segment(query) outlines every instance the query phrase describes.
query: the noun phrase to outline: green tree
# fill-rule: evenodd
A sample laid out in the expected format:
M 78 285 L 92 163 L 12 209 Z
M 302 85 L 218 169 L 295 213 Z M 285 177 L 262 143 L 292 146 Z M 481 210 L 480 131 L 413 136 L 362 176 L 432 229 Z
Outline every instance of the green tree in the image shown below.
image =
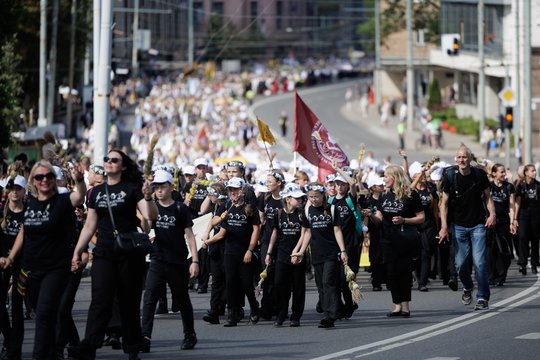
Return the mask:
M 21 61 L 21 56 L 16 52 L 17 42 L 15 35 L 12 38 L 5 41 L 0 48 L 0 148 L 6 148 L 10 143 L 11 133 L 17 127 L 19 116 L 22 110 L 20 97 L 23 92 L 22 83 L 23 85 L 23 76 L 18 71 L 18 67 Z
M 429 110 L 440 110 L 442 105 L 442 98 L 440 90 L 439 82 L 438 81 L 435 77 L 429 87 L 429 92 L 428 103 L 427 105 Z

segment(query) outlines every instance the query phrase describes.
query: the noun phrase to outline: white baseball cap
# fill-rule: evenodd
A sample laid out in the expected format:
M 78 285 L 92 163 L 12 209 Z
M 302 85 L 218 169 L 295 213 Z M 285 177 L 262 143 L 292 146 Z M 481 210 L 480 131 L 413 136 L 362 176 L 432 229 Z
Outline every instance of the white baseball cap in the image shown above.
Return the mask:
M 337 174 L 334 179 L 335 182 L 339 181 L 344 183 L 348 183 L 345 179 L 341 174 Z
M 367 183 L 368 189 L 372 187 L 373 186 L 380 185 L 384 185 L 384 182 L 382 177 L 375 175 L 371 175 L 373 176 L 368 176 Z
M 259 177 L 255 186 L 255 191 L 259 192 L 260 193 L 264 193 L 268 192 L 268 189 L 266 185 L 267 175 L 263 175 Z
M 57 166 L 53 166 L 54 172 L 55 170 L 56 180 L 62 180 L 64 175 L 63 176 L 63 172 L 61 168 Z
M 156 170 L 154 173 L 154 178 L 152 182 L 152 184 L 160 184 L 168 182 L 168 183 L 173 184 L 173 178 L 171 174 L 168 171 L 164 170 Z
M 27 183 L 26 178 L 20 175 L 18 175 L 13 179 L 12 184 L 18 186 L 19 186 L 24 189 L 26 188 Z
M 416 161 L 409 166 L 409 176 L 412 178 L 414 178 L 414 176 L 422 172 L 422 165 L 420 162 Z
M 440 167 L 442 168 L 438 168 L 432 171 L 430 175 L 431 180 L 436 181 L 438 181 L 442 179 L 444 168 Z
M 287 197 L 291 197 L 298 198 L 306 196 L 306 194 L 302 191 L 300 186 L 298 184 L 292 183 L 288 183 L 290 184 L 287 184 L 282 192 L 280 192 L 280 195 L 285 198 Z
M 233 177 L 228 181 L 226 183 L 226 187 L 229 188 L 242 188 L 245 184 L 245 180 L 241 178 L 237 177 Z
M 195 175 L 196 172 L 195 167 L 196 166 L 188 165 L 183 168 L 183 173 L 186 175 Z
M 199 158 L 195 160 L 193 164 L 195 166 L 193 167 L 203 166 L 207 166 L 209 165 L 207 160 L 204 158 Z

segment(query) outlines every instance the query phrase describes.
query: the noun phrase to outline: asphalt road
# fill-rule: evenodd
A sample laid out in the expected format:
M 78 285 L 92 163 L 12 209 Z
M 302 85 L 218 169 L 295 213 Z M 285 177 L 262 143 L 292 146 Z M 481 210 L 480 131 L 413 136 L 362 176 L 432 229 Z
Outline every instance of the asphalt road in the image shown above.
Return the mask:
M 372 292 L 368 273 L 360 271 L 359 282 L 363 289 L 364 299 L 351 319 L 338 321 L 335 328 L 327 330 L 316 328 L 321 316 L 315 312 L 316 294 L 313 281 L 308 282 L 305 312 L 299 328 L 282 327 L 274 329 L 272 321 L 262 321 L 255 325 L 242 322 L 235 328 L 206 324 L 201 319 L 209 304 L 209 294 L 191 293 L 199 342 L 193 351 L 180 351 L 182 329 L 180 315 L 172 314 L 156 316 L 151 353 L 141 355 L 142 359 L 351 359 L 359 358 L 378 359 L 481 359 L 499 360 L 540 359 L 540 279 L 535 275 L 521 276 L 514 262 L 510 270 L 507 282 L 503 287 L 492 288 L 489 312 L 474 312 L 473 305 L 465 306 L 461 303 L 461 292 L 452 292 L 438 280 L 432 280 L 429 292 L 423 293 L 413 290 L 410 319 L 389 319 L 384 316 L 392 307 L 390 291 Z M 341 112 L 346 84 L 327 88 L 306 90 L 300 93 L 306 102 L 325 124 L 351 158 L 357 155 L 358 145 L 361 141 L 378 155 L 394 154 L 397 141 L 394 134 L 383 136 L 385 131 L 371 130 L 346 119 Z M 256 103 L 254 112 L 276 129 L 279 112 L 284 109 L 292 115 L 292 101 L 290 96 L 275 97 L 273 101 L 261 100 Z M 83 336 L 90 296 L 90 278 L 84 278 L 75 302 L 74 315 L 79 331 Z M 287 144 L 292 142 L 292 119 L 289 135 L 276 149 L 279 157 L 290 161 L 291 151 Z M 33 342 L 33 322 L 28 320 L 23 358 L 30 359 Z M 104 347 L 98 351 L 98 359 L 118 359 L 127 357 L 119 351 Z

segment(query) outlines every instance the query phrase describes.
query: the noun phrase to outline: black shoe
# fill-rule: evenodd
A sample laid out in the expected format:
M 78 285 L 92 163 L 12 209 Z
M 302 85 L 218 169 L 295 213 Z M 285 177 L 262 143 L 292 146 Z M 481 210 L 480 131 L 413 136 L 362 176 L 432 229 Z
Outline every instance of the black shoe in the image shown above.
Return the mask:
M 195 334 L 191 334 L 191 335 L 186 336 L 183 341 L 181 348 L 183 350 L 190 350 L 194 348 L 197 343 L 197 338 Z
M 531 266 L 531 272 L 532 274 L 536 274 L 538 273 L 537 266 Z
M 111 346 L 113 350 L 118 350 L 122 349 L 122 344 L 119 338 L 116 334 L 111 334 L 108 338 L 106 342 L 104 342 L 104 345 Z
M 79 344 L 77 345 L 68 347 L 67 349 L 68 355 L 69 358 L 73 360 L 94 360 L 96 356 L 96 349 L 86 344 Z
M 175 301 L 174 300 L 171 306 L 171 311 L 174 313 L 176 313 L 180 311 L 180 307 L 179 304 Z
M 526 266 L 521 266 L 520 264 L 519 268 L 519 272 L 523 275 L 527 275 L 527 271 Z
M 402 311 L 401 313 L 401 317 L 408 318 L 410 317 L 410 312 L 408 312 Z
M 336 325 L 334 325 L 334 320 L 333 320 L 329 318 L 323 318 L 320 322 L 318 326 L 320 328 L 332 328 Z
M 140 346 L 140 352 L 144 353 L 148 353 L 150 352 L 151 344 L 151 339 L 145 336 L 142 340 Z
M 377 292 L 378 292 L 382 291 L 382 287 L 380 286 L 373 286 L 372 291 Z
M 225 324 L 224 323 L 224 327 L 235 327 L 237 326 L 237 322 L 234 320 L 227 320 Z
M 251 323 L 256 324 L 257 324 L 260 318 L 259 311 L 259 309 L 257 308 L 253 310 L 252 310 L 250 314 L 250 318 L 249 319 Z
M 423 285 L 419 285 L 418 290 L 421 292 L 428 292 L 428 290 L 427 286 Z
M 313 275 L 312 271 L 308 271 L 307 273 L 306 271 L 306 277 L 308 281 L 310 281 L 314 279 L 314 275 Z
M 198 294 L 206 294 L 207 292 L 207 288 L 199 288 L 197 291 Z
M 240 321 L 244 319 L 245 317 L 245 312 L 243 308 L 240 308 L 239 312 L 238 313 L 238 321 Z
M 448 286 L 452 291 L 456 291 L 458 290 L 458 286 L 457 281 L 455 278 L 450 278 L 448 282 Z
M 158 306 L 155 312 L 156 315 L 167 314 L 168 314 L 168 310 L 167 307 Z
M 279 320 L 276 320 L 273 324 L 274 327 L 282 327 L 283 325 L 283 321 Z
M 298 320 L 291 320 L 290 323 L 290 327 L 299 327 L 300 325 L 300 321 Z
M 209 312 L 206 312 L 208 313 L 204 315 L 202 319 L 203 319 L 203 321 L 207 322 L 210 324 L 220 324 L 219 317 L 214 315 Z
M 391 311 L 386 314 L 387 317 L 401 317 L 402 315 L 402 311 Z

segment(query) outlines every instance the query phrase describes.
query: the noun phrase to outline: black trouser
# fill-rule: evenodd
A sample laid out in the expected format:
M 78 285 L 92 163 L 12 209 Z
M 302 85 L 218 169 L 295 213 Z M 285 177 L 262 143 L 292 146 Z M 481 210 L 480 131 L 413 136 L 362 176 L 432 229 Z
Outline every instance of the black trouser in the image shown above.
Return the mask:
M 44 359 L 56 359 L 56 328 L 58 311 L 62 294 L 66 287 L 70 273 L 69 269 L 65 267 L 44 271 L 33 271 L 29 273 L 27 285 L 28 295 L 32 296 L 32 302 L 35 306 L 36 317 L 35 320 L 35 328 L 33 358 L 37 360 Z
M 102 345 L 107 325 L 111 317 L 114 295 L 118 296 L 123 342 L 124 353 L 138 353 L 141 339 L 140 308 L 142 289 L 142 281 L 145 269 L 145 260 L 143 255 L 133 254 L 119 254 L 119 253 L 99 255 L 94 252 L 92 271 L 92 297 L 88 313 L 85 338 L 82 343 L 98 349 Z
M 530 254 L 531 260 L 531 266 L 539 266 L 539 250 L 540 228 L 540 223 L 537 211 L 525 210 L 520 211 L 518 225 L 519 223 L 518 231 L 520 248 L 519 253 L 518 265 L 524 266 L 527 264 L 527 260 Z M 529 249 L 529 241 L 530 243 L 530 252 Z
M 13 360 L 18 360 L 22 358 L 22 348 L 24 337 L 24 297 L 19 293 L 18 288 L 21 265 L 19 260 L 16 260 L 12 267 L 12 297 L 11 306 L 12 324 L 10 338 L 8 348 L 8 359 Z
M 209 256 L 210 260 L 210 270 L 212 277 L 210 304 L 210 314 L 214 316 L 219 316 L 224 311 L 226 304 L 226 291 L 225 293 L 226 286 L 224 262 L 224 256 L 222 251 L 217 247 L 214 252 Z
M 386 277 L 386 269 L 384 263 L 384 259 L 382 251 L 381 242 L 381 232 L 379 227 L 370 224 L 369 230 L 370 234 L 369 239 L 369 255 L 370 267 L 372 274 L 372 287 L 381 287 L 382 284 L 387 282 Z
M 303 261 L 299 264 L 295 265 L 277 262 L 275 268 L 275 293 L 277 301 L 277 320 L 283 322 L 287 315 L 289 302 L 292 293 L 292 304 L 291 308 L 292 312 L 289 319 L 299 321 L 303 314 L 305 303 L 305 295 L 306 291 L 305 287 L 306 283 L 305 271 L 307 262 Z
M 60 304 L 58 313 L 56 347 L 58 352 L 62 352 L 68 343 L 71 345 L 76 345 L 79 343 L 80 339 L 77 328 L 72 317 L 72 310 L 75 302 L 75 298 L 82 276 L 82 270 L 74 274 L 71 273 L 67 284 L 60 300 Z
M 144 298 L 143 303 L 142 330 L 142 335 L 151 338 L 153 327 L 154 315 L 161 288 L 163 284 L 168 284 L 171 290 L 172 296 L 179 304 L 182 318 L 184 334 L 185 336 L 194 334 L 194 320 L 192 304 L 188 293 L 189 273 L 189 264 L 173 264 L 152 260 L 147 274 Z
M 420 264 L 420 269 L 418 283 L 421 286 L 426 286 L 428 281 L 431 270 L 433 254 L 434 254 L 436 247 L 436 239 L 437 231 L 436 227 L 429 227 L 423 228 L 420 232 L 421 241 Z
M 226 286 L 227 302 L 230 311 L 234 314 L 242 307 L 244 295 L 247 297 L 252 312 L 258 312 L 259 308 L 258 303 L 255 297 L 253 282 L 253 268 L 251 263 L 243 264 L 243 255 L 224 254 L 224 262 L 226 278 Z M 257 260 L 252 256 L 252 262 Z
M 200 270 L 198 277 L 198 289 L 206 290 L 208 287 L 210 273 L 210 269 L 209 258 L 207 253 L 207 249 L 202 248 L 198 251 Z
M 488 255 L 488 261 L 490 272 L 490 281 L 495 282 L 504 283 L 506 279 L 508 269 L 511 263 L 512 254 L 511 249 L 512 248 L 511 244 L 510 225 L 509 221 L 505 221 L 497 220 L 495 228 L 491 229 L 488 229 L 488 244 L 489 248 Z
M 333 320 L 337 319 L 339 302 L 340 284 L 340 262 L 336 261 L 328 261 L 314 265 L 315 273 L 315 278 L 319 292 L 320 305 L 321 305 L 325 318 Z
M 393 303 L 398 304 L 411 301 L 412 264 L 413 252 L 397 247 L 394 243 L 382 243 L 387 272 L 388 280 L 390 287 Z
M 265 280 L 262 285 L 263 295 L 261 301 L 261 314 L 265 317 L 270 317 L 277 312 L 276 300 L 274 291 L 275 275 L 275 263 L 273 262 L 267 267 L 265 263 L 265 259 L 269 246 L 269 242 L 261 243 L 260 253 L 261 265 L 264 270 L 266 266 L 267 276 Z
M 4 337 L 4 341 L 3 346 L 7 349 L 10 339 L 11 329 L 9 315 L 7 309 L 5 305 L 8 298 L 8 292 L 11 273 L 10 269 L 6 269 L 0 272 L 0 331 Z

